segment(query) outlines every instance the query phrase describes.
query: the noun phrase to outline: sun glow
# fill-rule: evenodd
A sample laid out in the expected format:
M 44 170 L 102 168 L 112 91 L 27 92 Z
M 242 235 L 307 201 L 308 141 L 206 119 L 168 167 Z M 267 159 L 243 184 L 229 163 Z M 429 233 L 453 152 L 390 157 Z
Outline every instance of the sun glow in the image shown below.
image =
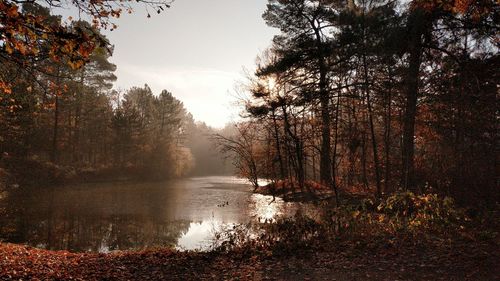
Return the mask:
M 260 194 L 252 194 L 251 198 L 253 207 L 252 213 L 251 215 L 255 217 L 259 222 L 271 221 L 275 220 L 277 217 L 283 214 L 282 208 L 284 204 L 283 199 L 277 197 L 273 199 L 273 197 Z
M 270 91 L 274 90 L 276 86 L 277 82 L 276 84 L 276 79 L 273 77 L 268 77 L 267 80 L 267 86 Z

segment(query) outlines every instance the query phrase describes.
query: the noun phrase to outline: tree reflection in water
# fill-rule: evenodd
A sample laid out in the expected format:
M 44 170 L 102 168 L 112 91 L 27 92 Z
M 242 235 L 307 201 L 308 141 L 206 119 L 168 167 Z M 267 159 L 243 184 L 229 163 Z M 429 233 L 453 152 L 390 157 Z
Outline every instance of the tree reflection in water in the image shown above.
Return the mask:
M 179 249 L 205 249 L 210 245 L 213 235 L 218 229 L 239 223 L 245 223 L 250 220 L 259 221 L 272 220 L 277 216 L 291 214 L 296 210 L 298 204 L 286 203 L 280 199 L 251 193 L 251 187 L 240 180 L 232 177 L 208 177 L 159 183 L 110 183 L 92 184 L 61 188 L 31 191 L 27 193 L 19 192 L 12 192 L 1 201 L 5 214 L 0 218 L 0 239 L 8 242 L 23 243 L 42 248 L 58 250 L 104 252 L 119 250 L 141 249 L 155 247 L 175 247 Z

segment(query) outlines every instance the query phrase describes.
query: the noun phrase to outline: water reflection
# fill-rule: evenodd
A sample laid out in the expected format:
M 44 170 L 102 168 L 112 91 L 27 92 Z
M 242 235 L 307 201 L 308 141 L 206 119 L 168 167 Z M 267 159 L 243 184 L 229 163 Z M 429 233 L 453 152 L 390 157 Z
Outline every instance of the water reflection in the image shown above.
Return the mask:
M 292 214 L 298 206 L 284 202 L 279 198 L 251 193 L 252 188 L 244 180 L 231 177 L 206 177 L 159 183 L 105 183 L 74 186 L 53 190 L 32 191 L 28 194 L 12 193 L 0 201 L 4 214 L 0 219 L 0 240 L 17 243 L 26 243 L 33 246 L 50 249 L 63 249 L 73 251 L 109 252 L 115 250 L 141 249 L 155 247 L 175 247 L 179 249 L 206 249 L 210 244 L 216 230 L 238 223 L 246 223 L 250 219 L 265 221 L 273 220 L 280 215 Z
M 282 198 L 277 197 L 273 198 L 272 196 L 267 196 L 259 194 L 252 194 L 251 199 L 251 204 L 252 208 L 250 208 L 251 212 L 251 216 L 256 218 L 259 222 L 263 222 L 272 221 L 279 216 L 284 215 L 284 211 L 291 208 L 293 205 L 292 203 L 288 203 L 290 205 L 289 208 L 285 208 L 287 203 L 285 203 Z
M 195 222 L 191 222 L 187 231 L 180 236 L 177 242 L 176 249 L 181 250 L 205 250 L 210 247 L 215 235 L 217 231 L 219 231 L 224 223 L 214 220 L 207 220 L 209 221 Z

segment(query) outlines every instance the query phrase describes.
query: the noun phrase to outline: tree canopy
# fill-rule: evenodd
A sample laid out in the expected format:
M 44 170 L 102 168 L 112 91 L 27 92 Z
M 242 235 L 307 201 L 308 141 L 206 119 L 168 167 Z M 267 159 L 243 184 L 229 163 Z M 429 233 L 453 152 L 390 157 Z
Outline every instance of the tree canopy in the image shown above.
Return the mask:
M 107 49 L 111 52 L 110 43 L 98 32 L 100 28 L 115 30 L 116 26 L 111 19 L 120 17 L 124 13 L 132 13 L 132 2 L 138 2 L 159 13 L 170 7 L 170 1 L 158 0 L 120 1 L 111 0 L 101 1 L 90 0 L 86 1 L 54 1 L 50 0 L 42 1 L 30 0 L 26 1 L 6 0 L 0 2 L 0 63 L 5 64 L 13 64 L 21 70 L 25 70 L 35 76 L 39 73 L 55 75 L 55 70 L 47 66 L 43 66 L 41 62 L 48 59 L 54 62 L 62 61 L 74 69 L 82 67 L 89 59 L 94 50 L 99 47 Z M 92 19 L 92 23 L 85 25 L 78 24 L 70 18 L 68 24 L 58 16 L 50 15 L 49 9 L 55 7 L 74 7 L 81 13 L 89 15 Z M 12 82 L 0 76 L 0 91 L 11 92 Z

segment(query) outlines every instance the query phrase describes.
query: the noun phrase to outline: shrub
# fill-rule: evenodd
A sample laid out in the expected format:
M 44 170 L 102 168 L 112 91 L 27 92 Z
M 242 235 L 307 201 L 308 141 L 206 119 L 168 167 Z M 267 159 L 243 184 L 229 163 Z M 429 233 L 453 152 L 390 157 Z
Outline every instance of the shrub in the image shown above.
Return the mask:
M 447 197 L 442 198 L 435 194 L 429 194 L 417 195 L 411 192 L 407 192 L 399 191 L 388 197 L 380 203 L 377 209 L 379 212 L 379 222 L 387 223 L 395 228 L 395 230 L 403 230 L 407 229 L 412 230 L 424 229 L 429 230 L 445 230 L 451 227 L 459 227 L 466 219 L 463 211 L 457 208 L 451 198 Z
M 324 225 L 298 212 L 294 217 L 283 217 L 271 222 L 248 224 L 237 224 L 220 230 L 215 233 L 215 239 L 212 246 L 212 250 L 226 252 L 235 249 L 244 250 L 251 249 L 265 251 L 272 251 L 276 253 L 289 253 L 301 249 L 307 248 L 323 233 L 325 229 Z

